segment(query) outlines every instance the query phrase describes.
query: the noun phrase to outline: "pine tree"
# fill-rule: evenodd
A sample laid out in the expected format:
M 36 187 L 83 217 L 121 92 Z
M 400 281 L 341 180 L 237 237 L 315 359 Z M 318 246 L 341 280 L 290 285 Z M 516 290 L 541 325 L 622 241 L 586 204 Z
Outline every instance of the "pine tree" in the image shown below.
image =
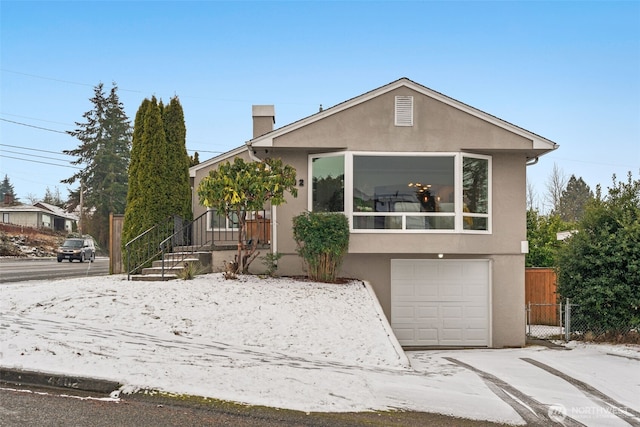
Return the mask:
M 8 175 L 6 175 L 0 184 L 0 203 L 4 203 L 6 194 L 10 197 L 7 199 L 11 200 L 10 204 L 12 205 L 19 204 L 19 200 L 16 196 L 14 188 L 9 179 Z
M 62 208 L 64 207 L 65 203 L 61 196 L 59 188 L 56 186 L 53 192 L 48 186 L 46 189 L 44 199 L 43 197 L 42 202 Z
M 592 192 L 589 187 L 582 178 L 577 179 L 573 174 L 569 180 L 565 189 L 562 193 L 559 200 L 558 213 L 564 221 L 571 222 L 576 222 L 580 220 L 584 213 L 587 203 L 594 197 Z
M 82 230 L 93 235 L 103 247 L 107 247 L 109 232 L 109 214 L 114 213 L 123 213 L 127 194 L 127 169 L 130 157 L 131 131 L 130 123 L 117 94 L 117 84 L 113 84 L 108 96 L 104 93 L 104 85 L 101 83 L 94 87 L 94 96 L 90 100 L 93 105 L 92 109 L 83 115 L 85 122 L 76 122 L 78 129 L 66 132 L 80 141 L 80 146 L 73 150 L 63 150 L 65 154 L 77 157 L 73 164 L 85 166 L 79 172 L 60 182 L 72 184 L 78 181 L 83 191 L 83 209 L 92 213 L 91 230 Z
M 194 155 L 189 157 L 189 167 L 192 167 L 197 165 L 200 163 L 199 158 L 199 153 L 195 151 Z

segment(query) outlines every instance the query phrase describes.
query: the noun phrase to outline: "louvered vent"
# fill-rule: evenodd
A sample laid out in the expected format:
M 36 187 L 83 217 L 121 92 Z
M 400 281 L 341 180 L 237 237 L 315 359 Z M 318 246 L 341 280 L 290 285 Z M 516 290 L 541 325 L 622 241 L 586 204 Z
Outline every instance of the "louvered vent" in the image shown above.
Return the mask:
M 395 96 L 395 126 L 413 126 L 413 96 Z

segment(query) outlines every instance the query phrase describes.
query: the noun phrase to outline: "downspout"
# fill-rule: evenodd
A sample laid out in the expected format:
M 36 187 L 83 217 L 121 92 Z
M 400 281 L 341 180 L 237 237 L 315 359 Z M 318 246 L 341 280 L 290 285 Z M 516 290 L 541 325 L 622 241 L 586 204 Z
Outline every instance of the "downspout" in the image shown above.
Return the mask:
M 271 205 L 271 250 L 272 253 L 275 254 L 277 253 L 277 235 L 276 230 L 277 232 L 276 217 L 276 210 L 275 206 Z M 255 154 L 250 141 L 246 142 L 249 156 L 252 161 L 262 162 L 262 159 L 258 158 Z
M 537 155 L 536 157 L 528 159 L 527 158 L 526 165 L 527 166 L 532 166 L 538 163 L 539 159 L 539 158 Z

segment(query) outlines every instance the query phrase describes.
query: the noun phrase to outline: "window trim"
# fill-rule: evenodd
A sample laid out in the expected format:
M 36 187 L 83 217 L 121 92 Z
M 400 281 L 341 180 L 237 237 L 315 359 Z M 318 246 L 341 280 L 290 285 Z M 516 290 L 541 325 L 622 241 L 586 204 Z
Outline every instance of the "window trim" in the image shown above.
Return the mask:
M 312 154 L 308 155 L 307 182 L 310 189 L 308 192 L 307 209 L 309 212 L 313 212 L 313 159 L 316 158 L 339 157 L 343 157 L 344 165 L 344 193 L 345 191 L 344 197 L 347 197 L 347 175 L 350 173 L 347 169 L 348 162 L 346 160 L 348 152 L 340 151 L 338 152 L 324 153 Z M 338 211 L 347 215 L 347 201 L 345 198 L 344 203 L 344 211 Z
M 212 216 L 214 212 L 217 212 L 217 210 L 213 208 L 207 208 L 207 223 L 206 221 L 207 226 L 206 231 L 236 231 L 240 228 L 236 227 L 229 227 L 229 223 L 230 221 L 228 217 L 224 214 L 225 222 L 225 228 L 219 227 L 212 227 L 212 220 L 213 220 Z
M 351 233 L 356 234 L 374 233 L 379 234 L 480 234 L 492 234 L 492 207 L 493 203 L 492 186 L 492 156 L 465 152 L 435 152 L 431 153 L 419 152 L 381 152 L 359 151 L 339 151 L 329 153 L 309 154 L 308 159 L 308 182 L 313 183 L 313 158 L 343 156 L 344 163 L 344 209 L 343 213 L 347 216 Z M 364 212 L 355 212 L 353 208 L 353 157 L 360 156 L 399 157 L 454 157 L 454 196 L 455 200 L 453 213 L 454 229 L 406 229 L 406 216 L 443 217 L 450 217 L 452 212 L 436 212 L 432 213 L 416 212 L 409 212 L 387 213 L 383 216 L 401 216 L 403 229 L 354 229 L 353 224 L 353 218 L 358 216 L 365 217 L 372 217 L 376 213 Z M 487 195 L 488 201 L 486 214 L 464 212 L 463 205 L 463 170 L 465 157 L 470 158 L 487 159 Z M 476 217 L 487 218 L 487 230 L 464 229 L 464 217 Z M 308 192 L 307 209 L 311 212 L 313 208 L 313 188 Z

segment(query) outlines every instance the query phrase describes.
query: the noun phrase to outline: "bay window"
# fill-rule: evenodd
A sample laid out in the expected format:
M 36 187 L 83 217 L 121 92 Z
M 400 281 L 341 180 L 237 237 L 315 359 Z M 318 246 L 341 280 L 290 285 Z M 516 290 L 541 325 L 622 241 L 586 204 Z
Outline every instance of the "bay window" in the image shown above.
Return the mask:
M 350 219 L 352 232 L 488 232 L 490 228 L 490 157 L 457 153 L 413 153 L 407 154 L 346 152 L 310 156 L 310 176 L 313 184 L 309 210 L 328 212 L 344 212 Z

